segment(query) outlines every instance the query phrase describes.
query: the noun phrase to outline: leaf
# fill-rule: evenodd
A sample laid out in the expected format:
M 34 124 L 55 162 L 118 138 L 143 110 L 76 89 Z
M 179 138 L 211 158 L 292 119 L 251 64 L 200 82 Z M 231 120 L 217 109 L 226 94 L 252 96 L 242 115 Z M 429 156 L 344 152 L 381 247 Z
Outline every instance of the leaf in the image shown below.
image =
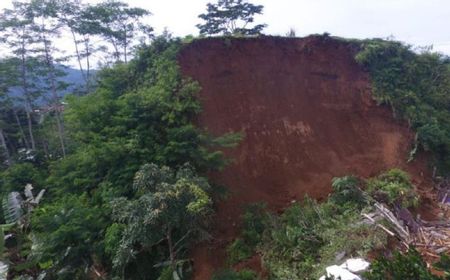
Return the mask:
M 23 200 L 19 193 L 17 192 L 10 192 L 7 197 L 3 198 L 2 207 L 3 205 L 4 218 L 7 223 L 14 223 L 18 221 L 22 216 L 23 215 L 22 204 Z
M 43 196 L 46 190 L 44 188 L 43 191 L 42 189 L 34 200 L 33 202 L 36 204 L 40 204 L 39 203 Z

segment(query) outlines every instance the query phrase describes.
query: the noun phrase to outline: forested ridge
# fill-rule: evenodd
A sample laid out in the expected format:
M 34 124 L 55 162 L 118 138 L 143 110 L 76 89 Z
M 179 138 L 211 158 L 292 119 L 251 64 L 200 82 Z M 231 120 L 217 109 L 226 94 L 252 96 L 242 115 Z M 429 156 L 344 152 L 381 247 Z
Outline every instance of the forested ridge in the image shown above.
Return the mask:
M 253 16 L 262 13 L 263 7 L 243 1 L 223 1 L 207 5 L 207 12 L 198 17 L 205 22 L 198 25 L 202 37 L 175 38 L 168 31 L 155 35 L 152 27 L 145 24 L 150 12 L 119 1 L 107 1 L 89 5 L 76 0 L 33 0 L 14 2 L 13 8 L 4 10 L 0 17 L 1 44 L 10 51 L 0 61 L 0 194 L 2 198 L 0 234 L 2 261 L 8 265 L 7 279 L 190 279 L 194 273 L 190 251 L 197 244 L 214 239 L 212 228 L 217 200 L 228 197 L 226 187 L 215 185 L 207 175 L 219 171 L 234 160 L 224 156 L 224 150 L 233 148 L 246 136 L 239 130 L 216 137 L 195 123 L 202 109 L 198 95 L 202 87 L 197 81 L 182 75 L 178 61 L 179 52 L 194 40 L 204 40 L 204 36 L 221 35 L 224 44 L 250 36 L 259 37 L 266 24 L 254 24 Z M 366 257 L 371 251 L 387 249 L 388 235 L 360 222 L 361 212 L 368 213 L 376 200 L 392 208 L 414 209 L 419 206 L 420 197 L 408 174 L 398 169 L 392 169 L 371 178 L 348 176 L 332 179 L 333 193 L 321 203 L 306 197 L 304 201 L 294 203 L 280 215 L 267 209 L 263 202 L 248 206 L 242 217 L 242 232 L 226 249 L 228 258 L 225 269 L 218 267 L 213 279 L 317 279 L 342 251 L 348 255 Z M 439 180 L 446 181 L 450 165 L 450 59 L 429 49 L 416 50 L 402 43 L 388 40 L 346 40 L 323 34 L 325 40 L 345 40 L 356 52 L 355 60 L 370 74 L 374 99 L 382 106 L 388 105 L 397 119 L 407 122 L 416 135 L 410 154 L 411 162 L 420 153 L 426 152 L 430 157 L 430 166 Z M 407 279 L 419 273 L 423 279 L 444 279 L 430 273 L 417 251 L 412 249 L 404 254 L 394 254 L 394 265 L 382 257 L 374 263 L 374 269 L 367 274 L 367 279 Z M 70 86 L 61 79 L 69 62 L 78 65 L 83 82 L 63 98 L 61 93 Z M 255 255 L 261 256 L 267 274 L 234 267 Z M 60 35 L 68 33 L 73 45 L 74 53 L 64 53 L 57 49 Z M 437 268 L 449 273 L 448 259 L 444 254 Z

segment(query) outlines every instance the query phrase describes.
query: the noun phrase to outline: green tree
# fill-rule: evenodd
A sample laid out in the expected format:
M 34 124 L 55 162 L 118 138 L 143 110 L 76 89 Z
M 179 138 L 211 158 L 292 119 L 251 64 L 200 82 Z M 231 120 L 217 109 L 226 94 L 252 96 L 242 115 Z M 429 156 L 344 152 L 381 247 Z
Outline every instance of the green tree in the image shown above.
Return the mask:
M 213 35 L 217 34 L 228 35 L 243 35 L 241 36 L 258 35 L 266 26 L 266 24 L 258 24 L 251 26 L 254 22 L 254 16 L 262 13 L 263 9 L 263 5 L 255 5 L 243 0 L 219 0 L 216 4 L 208 3 L 207 6 L 207 12 L 198 16 L 206 23 L 196 25 L 198 26 L 201 35 Z
M 91 59 L 92 55 L 103 48 L 102 44 L 98 42 L 99 47 L 95 47 L 92 42 L 92 28 L 89 23 L 83 16 L 83 14 L 88 7 L 79 0 L 58 0 L 57 16 L 62 23 L 70 32 L 73 42 L 75 50 L 75 55 L 82 78 L 84 82 L 84 87 L 81 92 L 85 93 L 90 92 L 92 82 L 92 72 Z
M 41 264 L 47 263 L 51 267 L 47 270 L 50 275 L 54 275 L 51 279 L 62 279 L 86 279 L 90 269 L 96 259 L 101 259 L 104 253 L 104 248 L 101 241 L 105 233 L 107 219 L 106 212 L 101 205 L 91 204 L 87 194 L 83 194 L 79 196 L 73 195 L 69 195 L 35 210 L 32 220 L 33 232 L 35 239 L 33 255 Z
M 137 220 L 143 218 L 144 212 L 133 218 L 125 206 L 133 207 L 137 212 L 140 198 L 149 207 L 158 206 L 156 201 L 146 200 L 150 194 L 133 187 L 133 178 L 142 165 L 149 161 L 178 171 L 186 163 L 190 163 L 196 171 L 201 173 L 219 168 L 225 163 L 222 152 L 216 151 L 218 147 L 228 146 L 236 142 L 234 135 L 216 138 L 209 136 L 207 132 L 195 127 L 192 122 L 201 108 L 196 96 L 200 87 L 197 83 L 181 75 L 176 58 L 182 44 L 180 40 L 167 37 L 159 37 L 150 45 L 142 46 L 129 64 L 119 63 L 98 72 L 98 85 L 94 92 L 86 95 L 67 98 L 68 105 L 65 109 L 64 115 L 70 146 L 66 158 L 51 161 L 48 168 L 50 174 L 46 182 L 50 203 L 34 214 L 36 223 L 44 225 L 36 230 L 39 243 L 47 246 L 37 247 L 38 258 L 44 263 L 52 262 L 51 272 L 60 270 L 67 266 L 68 275 L 73 279 L 86 268 L 100 264 L 107 272 L 113 267 L 113 256 L 124 256 L 116 266 L 135 276 L 140 275 L 159 275 L 161 267 L 154 268 L 147 263 L 164 265 L 171 259 L 167 240 L 149 250 L 150 240 L 144 240 L 146 235 L 139 236 L 130 225 L 138 225 Z M 166 227 L 161 233 L 165 239 L 169 231 L 174 242 L 173 247 L 182 250 L 171 255 L 178 268 L 182 265 L 180 261 L 190 241 L 194 240 L 197 232 L 190 232 L 183 241 L 174 246 L 186 233 L 177 227 L 168 231 Z M 168 203 L 178 199 L 197 198 L 192 196 L 197 188 L 181 181 L 173 181 L 170 193 L 163 193 L 162 199 Z M 67 213 L 66 205 L 73 207 L 74 227 L 55 221 L 53 226 L 45 227 L 56 213 Z M 61 255 L 67 243 L 79 235 L 90 237 L 84 241 L 82 250 L 70 250 L 70 260 Z M 115 254 L 121 249 L 122 237 L 129 233 L 132 238 L 137 238 L 132 251 L 125 248 L 120 255 Z M 98 225 L 85 225 L 93 222 L 97 218 L 103 222 Z M 146 246 L 144 250 L 139 249 L 141 242 Z M 87 218 L 78 216 L 78 211 Z M 123 221 L 118 215 L 123 212 Z M 110 211 L 113 205 L 114 216 Z M 171 265 L 164 269 L 172 269 Z
M 10 85 L 20 88 L 22 96 L 14 99 L 22 104 L 25 110 L 27 118 L 28 133 L 30 145 L 28 144 L 28 140 L 24 137 L 25 144 L 28 149 L 36 150 L 36 140 L 34 135 L 33 120 L 35 105 L 35 101 L 43 94 L 36 85 L 39 76 L 36 67 L 37 63 L 35 58 L 31 57 L 36 53 L 36 31 L 33 27 L 33 21 L 29 13 L 31 8 L 30 3 L 13 1 L 13 9 L 5 9 L 2 14 L 0 20 L 0 27 L 4 42 L 16 57 L 16 59 L 8 60 L 15 64 L 16 69 L 10 68 L 16 75 L 15 84 Z M 11 74 L 8 76 L 11 78 Z
M 92 6 L 87 7 L 81 12 L 82 24 L 77 28 L 83 33 L 88 34 L 99 35 L 112 45 L 113 49 L 113 56 L 116 62 L 119 61 L 128 62 L 128 57 L 134 46 L 136 36 L 141 35 L 141 39 L 144 40 L 152 36 L 153 29 L 140 20 L 152 14 L 148 11 L 141 8 L 132 8 L 125 2 L 114 0 L 107 0 Z
M 208 194 L 210 187 L 206 179 L 197 176 L 191 168 L 183 167 L 176 172 L 167 167 L 159 167 L 153 164 L 145 164 L 136 174 L 134 181 L 134 187 L 138 198 L 131 200 L 124 198 L 118 199 L 113 202 L 113 216 L 117 222 L 123 223 L 126 227 L 122 234 L 121 240 L 114 258 L 114 266 L 122 271 L 127 264 L 131 262 L 138 252 L 151 251 L 156 245 L 165 244 L 166 248 L 167 264 L 172 272 L 179 277 L 174 279 L 182 279 L 182 272 L 180 265 L 181 252 L 192 239 L 201 235 L 205 231 L 212 212 L 212 201 Z M 166 262 L 159 264 L 165 266 Z
M 57 64 L 64 61 L 65 57 L 56 58 L 56 54 L 58 50 L 52 41 L 60 36 L 62 25 L 58 18 L 58 3 L 54 0 L 32 0 L 28 11 L 29 15 L 28 16 L 33 22 L 33 27 L 36 31 L 37 35 L 37 42 L 41 47 L 39 50 L 39 58 L 42 62 L 44 67 L 42 67 L 44 79 L 44 83 L 49 86 L 43 89 L 47 89 L 51 95 L 51 100 L 49 106 L 55 117 L 61 153 L 62 157 L 66 156 L 66 143 L 62 114 L 63 106 L 60 100 L 60 91 L 66 88 L 66 84 L 58 80 L 58 77 L 63 76 L 64 72 L 57 68 Z

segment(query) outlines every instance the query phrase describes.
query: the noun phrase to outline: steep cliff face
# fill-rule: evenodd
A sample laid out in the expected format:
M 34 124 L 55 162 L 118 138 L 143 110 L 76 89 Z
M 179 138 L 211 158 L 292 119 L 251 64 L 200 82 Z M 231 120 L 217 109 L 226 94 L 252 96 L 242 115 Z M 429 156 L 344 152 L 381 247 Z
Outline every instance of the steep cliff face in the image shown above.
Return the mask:
M 230 198 L 218 204 L 218 220 L 215 231 L 216 244 L 211 245 L 213 250 L 201 247 L 194 252 L 196 263 L 196 279 L 208 279 L 211 270 L 223 262 L 224 253 L 213 248 L 221 248 L 235 235 L 242 204 L 264 201 L 273 209 L 280 210 L 294 200 L 299 200 L 305 195 L 320 199 L 329 195 L 331 177 L 353 174 L 361 176 L 370 176 L 391 167 L 398 166 L 408 169 L 406 159 L 413 135 L 405 125 L 395 120 L 388 108 L 377 106 L 370 96 L 370 83 L 367 75 L 354 60 L 354 52 L 348 43 L 325 37 L 313 36 L 301 39 L 267 37 L 247 39 L 206 39 L 193 42 L 184 48 L 180 54 L 179 61 L 183 74 L 197 80 L 202 88 L 200 94 L 203 110 L 198 119 L 198 124 L 206 128 L 216 136 L 231 131 L 244 133 L 245 138 L 237 148 L 227 151 L 227 155 L 234 159 L 234 163 L 218 174 L 212 174 L 213 180 L 227 186 L 231 192 Z

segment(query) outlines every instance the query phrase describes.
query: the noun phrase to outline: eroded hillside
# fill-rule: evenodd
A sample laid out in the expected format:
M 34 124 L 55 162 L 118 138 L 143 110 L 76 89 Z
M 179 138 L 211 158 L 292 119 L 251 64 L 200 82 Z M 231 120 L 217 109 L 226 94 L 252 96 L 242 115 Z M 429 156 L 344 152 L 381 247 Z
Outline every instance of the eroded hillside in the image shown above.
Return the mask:
M 330 181 L 333 177 L 353 174 L 364 177 L 373 175 L 392 167 L 401 167 L 419 175 L 425 169 L 419 161 L 410 166 L 406 162 L 414 135 L 405 124 L 395 120 L 389 108 L 379 106 L 372 100 L 369 77 L 354 60 L 355 50 L 351 44 L 328 37 L 311 36 L 301 39 L 268 37 L 245 39 L 207 39 L 195 41 L 184 48 L 178 57 L 183 74 L 197 80 L 202 88 L 200 95 L 203 111 L 197 123 L 217 136 L 227 132 L 243 132 L 245 137 L 237 148 L 226 151 L 228 156 L 234 159 L 234 163 L 218 174 L 212 174 L 214 181 L 227 186 L 231 191 L 230 197 L 219 204 L 214 241 L 198 248 L 194 252 L 196 279 L 209 279 L 211 272 L 224 262 L 224 247 L 236 233 L 239 226 L 239 217 L 243 205 L 253 202 L 265 201 L 272 209 L 279 210 L 306 195 L 319 199 L 325 198 L 330 190 Z M 416 175 L 415 184 L 421 184 L 421 177 Z

